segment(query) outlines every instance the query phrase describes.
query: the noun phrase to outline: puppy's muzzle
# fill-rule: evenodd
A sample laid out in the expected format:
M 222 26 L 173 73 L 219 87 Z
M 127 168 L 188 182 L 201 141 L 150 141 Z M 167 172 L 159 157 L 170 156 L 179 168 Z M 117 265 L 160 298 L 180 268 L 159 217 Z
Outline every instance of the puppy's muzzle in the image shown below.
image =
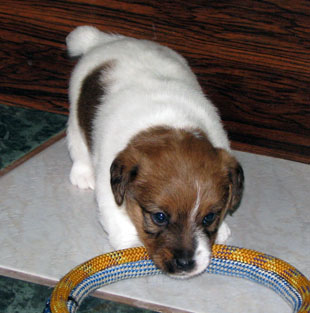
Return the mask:
M 174 250 L 173 259 L 168 262 L 167 267 L 168 273 L 174 275 L 174 274 L 179 275 L 179 274 L 184 275 L 190 274 L 191 271 L 195 269 L 196 265 L 196 261 L 194 259 L 194 253 L 191 251 Z
M 195 261 L 190 258 L 177 258 L 179 259 L 175 259 L 174 261 L 177 269 L 183 271 L 191 271 L 195 266 Z

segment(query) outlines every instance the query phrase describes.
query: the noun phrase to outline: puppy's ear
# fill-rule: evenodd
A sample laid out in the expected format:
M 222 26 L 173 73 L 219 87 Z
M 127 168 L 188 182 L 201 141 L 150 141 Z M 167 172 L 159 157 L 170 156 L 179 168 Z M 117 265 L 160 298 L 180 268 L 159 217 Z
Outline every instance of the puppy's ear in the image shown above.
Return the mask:
M 230 181 L 232 185 L 232 201 L 230 209 L 228 212 L 231 215 L 236 211 L 239 206 L 241 202 L 244 188 L 244 174 L 243 170 L 241 166 L 237 161 L 235 165 L 235 166 L 231 168 L 230 167 L 229 174 Z
M 244 175 L 243 170 L 241 166 L 238 161 L 225 150 L 220 149 L 220 154 L 222 158 L 223 165 L 227 173 L 229 181 L 229 191 L 230 189 L 229 202 L 228 213 L 231 215 L 236 211 L 239 206 L 241 202 L 242 197 L 244 188 Z
M 113 194 L 116 202 L 119 206 L 123 203 L 125 195 L 128 190 L 130 183 L 134 181 L 134 180 L 138 174 L 138 165 L 134 165 L 130 164 L 129 160 L 122 154 L 118 155 L 112 163 L 110 170 L 110 174 L 111 176 L 110 181 Z

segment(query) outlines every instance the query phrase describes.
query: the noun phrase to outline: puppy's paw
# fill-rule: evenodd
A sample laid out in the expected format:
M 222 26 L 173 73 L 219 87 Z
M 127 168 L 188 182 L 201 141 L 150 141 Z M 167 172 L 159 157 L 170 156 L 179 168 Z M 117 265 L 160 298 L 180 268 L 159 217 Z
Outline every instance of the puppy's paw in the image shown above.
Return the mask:
M 75 162 L 72 167 L 70 175 L 70 179 L 71 183 L 81 189 L 94 189 L 95 187 L 95 180 L 93 172 L 93 169 L 89 166 L 81 162 Z
M 230 236 L 231 236 L 231 231 L 227 224 L 228 223 L 223 222 L 222 223 L 218 231 L 218 233 L 215 242 L 217 244 L 225 244 Z

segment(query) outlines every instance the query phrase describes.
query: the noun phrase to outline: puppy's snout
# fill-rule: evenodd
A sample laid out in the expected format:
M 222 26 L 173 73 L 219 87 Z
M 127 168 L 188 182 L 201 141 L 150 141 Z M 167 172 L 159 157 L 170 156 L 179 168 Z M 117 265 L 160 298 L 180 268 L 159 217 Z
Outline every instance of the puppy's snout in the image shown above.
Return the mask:
M 175 263 L 178 270 L 185 271 L 191 271 L 195 266 L 195 261 L 191 258 L 186 257 L 183 257 L 175 259 Z
M 173 261 L 176 272 L 189 272 L 194 269 L 195 265 L 196 266 L 194 258 L 193 259 L 194 253 L 191 251 L 183 250 L 176 250 L 174 254 L 174 258 Z

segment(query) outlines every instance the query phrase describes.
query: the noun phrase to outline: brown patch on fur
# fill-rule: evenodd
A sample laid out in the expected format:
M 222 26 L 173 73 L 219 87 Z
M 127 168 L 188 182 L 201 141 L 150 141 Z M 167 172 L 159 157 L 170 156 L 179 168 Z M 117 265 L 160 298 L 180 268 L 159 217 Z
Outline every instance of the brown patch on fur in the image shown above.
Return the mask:
M 180 129 L 174 129 L 163 127 L 157 127 L 148 129 L 134 137 L 125 150 L 120 153 L 114 161 L 111 167 L 111 185 L 116 201 L 120 205 L 125 201 L 128 213 L 136 227 L 139 236 L 155 263 L 163 270 L 172 273 L 179 271 L 176 260 L 183 258 L 189 259 L 193 257 L 197 244 L 195 236 L 195 230 L 202 229 L 208 238 L 211 246 L 214 242 L 218 227 L 228 211 L 235 210 L 241 198 L 243 177 L 241 168 L 237 161 L 225 150 L 213 148 L 206 135 L 197 130 L 192 132 Z M 166 214 L 168 221 L 167 225 L 161 227 L 152 221 L 152 214 L 162 212 Z M 210 212 L 216 213 L 216 218 L 213 224 L 205 228 L 202 224 L 203 218 Z M 196 204 L 198 193 L 200 197 L 200 204 L 196 216 L 192 217 L 192 211 Z
M 80 126 L 84 133 L 88 147 L 91 149 L 92 147 L 92 135 L 93 123 L 95 115 L 99 105 L 101 104 L 101 100 L 105 93 L 106 88 L 108 83 L 106 78 L 104 77 L 111 68 L 114 62 L 107 62 L 94 69 L 91 73 L 87 75 L 82 83 L 81 90 L 78 102 L 78 121 Z

